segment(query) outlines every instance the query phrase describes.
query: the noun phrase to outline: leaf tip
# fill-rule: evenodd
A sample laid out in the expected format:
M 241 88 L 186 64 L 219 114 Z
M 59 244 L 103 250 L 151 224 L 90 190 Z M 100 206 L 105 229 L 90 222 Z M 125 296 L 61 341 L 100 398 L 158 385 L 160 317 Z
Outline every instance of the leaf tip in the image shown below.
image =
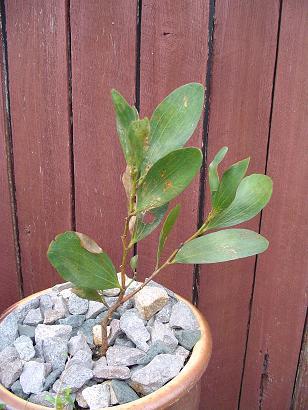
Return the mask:
M 86 235 L 78 232 L 75 232 L 75 233 L 78 237 L 80 239 L 80 243 L 82 247 L 86 249 L 88 251 L 95 254 L 99 254 L 103 252 L 96 242 Z

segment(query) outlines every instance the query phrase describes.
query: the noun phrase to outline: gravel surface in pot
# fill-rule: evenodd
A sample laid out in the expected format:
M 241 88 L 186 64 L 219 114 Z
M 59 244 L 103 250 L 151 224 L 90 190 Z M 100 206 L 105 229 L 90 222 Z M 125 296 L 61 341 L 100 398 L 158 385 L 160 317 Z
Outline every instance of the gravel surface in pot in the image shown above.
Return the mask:
M 88 408 L 92 410 L 130 402 L 155 391 L 179 374 L 200 336 L 197 321 L 192 312 L 186 304 L 178 300 L 173 292 L 154 282 L 150 282 L 146 287 L 116 311 L 108 329 L 109 346 L 106 356 L 99 358 L 95 342 L 100 337 L 99 324 L 107 312 L 107 308 L 101 303 L 82 299 L 72 293 L 70 284 L 56 285 L 47 293 L 22 305 L 7 316 L 0 325 L 0 380 L 2 385 L 26 401 L 53 408 L 52 399 L 61 394 L 69 387 L 70 397 L 75 403 L 76 408 Z M 107 290 L 106 302 L 110 305 L 116 302 L 117 289 Z M 133 282 L 128 289 L 129 294 L 140 282 Z M 73 405 L 67 405 L 66 409 L 70 409 Z

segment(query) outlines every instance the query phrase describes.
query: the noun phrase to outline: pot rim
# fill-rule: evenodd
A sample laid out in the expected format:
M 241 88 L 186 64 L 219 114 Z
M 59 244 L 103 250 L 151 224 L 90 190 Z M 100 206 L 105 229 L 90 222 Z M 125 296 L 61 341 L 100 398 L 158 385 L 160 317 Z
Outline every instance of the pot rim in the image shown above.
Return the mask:
M 176 294 L 177 298 L 189 306 L 196 318 L 199 324 L 201 333 L 201 337 L 194 347 L 189 359 L 178 375 L 158 390 L 135 401 L 124 404 L 106 408 L 106 409 L 125 410 L 139 410 L 143 409 L 152 410 L 162 409 L 175 403 L 179 400 L 199 381 L 206 369 L 210 359 L 212 350 L 212 338 L 210 328 L 208 323 L 201 312 L 197 308 L 184 298 Z M 35 410 L 44 409 L 50 409 L 50 407 L 41 406 L 24 400 L 10 392 L 0 382 L 0 402 L 4 400 L 4 404 L 15 407 L 19 409 Z M 49 288 L 31 295 L 15 303 L 5 310 L 0 316 L 0 324 L 4 318 L 18 307 L 31 300 L 52 290 Z

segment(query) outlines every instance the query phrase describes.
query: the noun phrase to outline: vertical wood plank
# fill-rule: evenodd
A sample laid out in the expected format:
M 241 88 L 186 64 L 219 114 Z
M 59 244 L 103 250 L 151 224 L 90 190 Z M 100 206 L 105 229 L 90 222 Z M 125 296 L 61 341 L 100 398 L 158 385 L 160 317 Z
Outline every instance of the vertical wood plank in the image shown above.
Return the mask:
M 87 2 L 76 0 L 71 3 L 72 60 L 73 119 L 76 201 L 76 226 L 78 230 L 87 234 L 97 241 L 110 256 L 115 264 L 119 265 L 121 254 L 121 236 L 126 212 L 126 198 L 120 177 L 125 170 L 125 163 L 116 131 L 114 114 L 110 94 L 111 88 L 116 88 L 133 105 L 135 97 L 135 55 L 136 33 L 136 15 L 137 5 L 135 0 L 129 2 L 122 0 L 115 2 L 111 0 L 104 1 L 94 0 Z
M 251 155 L 251 161 L 248 173 L 264 172 L 265 166 L 271 104 L 272 83 L 274 70 L 279 13 L 279 1 L 272 1 L 259 0 L 255 1 L 216 2 L 215 17 L 213 66 L 211 79 L 212 83 L 208 138 L 208 157 L 210 162 L 217 151 L 224 145 L 229 146 L 229 152 L 224 162 L 227 166 L 236 161 Z M 201 409 L 236 409 L 240 389 L 251 293 L 254 274 L 255 257 L 216 265 L 202 265 L 200 275 L 200 288 L 201 296 L 199 306 L 208 319 L 213 333 L 213 354 L 204 381 L 202 396 L 204 400 Z M 258 232 L 259 216 L 245 226 Z M 207 207 L 209 207 L 209 194 L 207 194 Z
M 308 117 L 308 107 L 307 103 L 308 87 L 307 75 L 308 69 L 308 4 L 305 0 L 283 1 L 276 83 L 268 165 L 268 173 L 274 179 L 274 194 L 269 207 L 265 210 L 262 220 L 262 234 L 270 239 L 271 247 L 257 262 L 256 280 L 243 385 L 241 409 L 272 408 L 273 404 L 278 409 L 289 409 L 300 349 L 302 332 L 305 320 L 307 301 L 307 271 L 308 261 L 307 247 L 308 225 L 307 189 L 308 171 L 307 161 L 308 143 L 307 133 Z
M 69 142 L 68 81 L 66 29 L 66 2 L 55 0 L 46 2 L 42 0 L 24 1 L 11 0 L 6 2 L 8 49 L 8 59 L 10 82 L 12 128 L 15 168 L 16 192 L 23 276 L 25 293 L 28 294 L 51 285 L 59 280 L 58 276 L 48 263 L 46 253 L 49 243 L 57 233 L 71 228 L 71 208 Z
M 3 72 L 5 69 L 5 62 L 1 60 L 0 75 L 1 92 L 0 101 L 0 199 L 0 224 L 1 228 L 0 243 L 1 254 L 0 261 L 0 277 L 1 281 L 0 304 L 0 312 L 16 301 L 20 298 L 20 288 L 18 278 L 15 254 L 14 240 L 12 220 L 10 201 L 11 201 L 9 188 L 6 149 L 7 118 L 5 104 L 5 88 Z M 1 26 L 0 49 L 1 56 L 3 56 L 3 41 L 2 30 Z
M 308 316 L 306 313 L 306 321 L 304 329 L 301 350 L 301 354 L 300 354 L 295 384 L 294 389 L 291 408 L 293 410 L 304 410 L 308 408 L 308 393 L 307 395 L 308 389 Z
M 208 36 L 208 2 L 200 1 L 188 2 L 183 0 L 175 2 L 169 1 L 160 2 L 149 0 L 144 0 L 142 9 L 141 66 L 140 99 L 142 116 L 150 116 L 157 104 L 174 89 L 188 82 L 198 82 L 205 83 Z M 197 222 L 199 186 L 199 178 L 197 177 L 187 190 L 173 202 L 182 204 L 180 215 L 172 235 L 167 243 L 165 255 L 168 255 L 195 231 Z M 192 266 L 183 266 L 170 268 L 159 275 L 157 280 L 191 300 L 192 278 Z M 144 277 L 153 271 L 155 264 L 155 257 L 159 232 L 156 232 L 139 244 L 140 256 L 140 271 Z M 198 127 L 188 145 L 202 146 L 202 119 Z

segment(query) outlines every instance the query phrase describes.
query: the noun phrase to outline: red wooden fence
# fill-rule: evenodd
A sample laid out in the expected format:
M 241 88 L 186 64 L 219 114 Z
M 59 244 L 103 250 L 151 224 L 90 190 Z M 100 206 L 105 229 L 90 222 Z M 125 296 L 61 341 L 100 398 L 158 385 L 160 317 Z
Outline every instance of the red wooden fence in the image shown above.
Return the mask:
M 116 135 L 110 95 L 110 88 L 116 88 L 132 103 L 137 105 L 142 115 L 149 115 L 158 102 L 173 89 L 186 82 L 199 81 L 207 87 L 204 116 L 191 143 L 202 148 L 209 160 L 221 145 L 229 145 L 229 162 L 252 155 L 250 172 L 267 172 L 274 180 L 273 199 L 265 211 L 248 225 L 264 234 L 271 241 L 270 249 L 260 257 L 214 266 L 172 268 L 160 277 L 162 282 L 187 298 L 194 299 L 210 321 L 214 339 L 213 356 L 204 380 L 201 410 L 234 410 L 305 408 L 307 381 L 304 332 L 306 312 L 308 211 L 307 207 L 308 153 L 308 3 L 304 0 L 232 0 L 175 0 L 70 0 L 1 0 L 1 75 L 2 96 L 0 103 L 0 247 L 0 304 L 1 310 L 21 297 L 54 284 L 59 279 L 46 260 L 46 248 L 57 232 L 73 228 L 88 234 L 101 243 L 115 262 L 119 262 L 120 239 L 126 199 L 118 176 L 124 171 L 124 163 Z M 180 198 L 183 205 L 179 223 L 168 245 L 170 249 L 194 230 L 208 202 L 206 170 L 202 170 L 200 176 Z M 140 243 L 141 273 L 144 278 L 153 265 L 157 235 L 153 234 L 147 241 Z

